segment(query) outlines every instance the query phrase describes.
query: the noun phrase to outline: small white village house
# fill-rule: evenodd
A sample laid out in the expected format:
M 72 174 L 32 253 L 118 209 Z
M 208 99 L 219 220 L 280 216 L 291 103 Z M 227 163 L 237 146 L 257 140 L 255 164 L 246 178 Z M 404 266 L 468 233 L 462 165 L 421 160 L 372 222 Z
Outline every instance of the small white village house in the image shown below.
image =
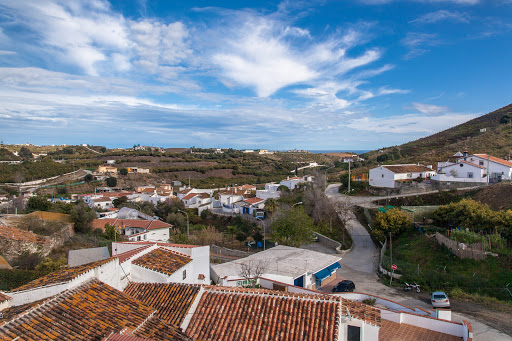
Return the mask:
M 412 180 L 420 178 L 423 179 L 430 178 L 436 174 L 436 171 L 430 166 L 426 166 L 418 164 L 402 164 L 398 165 L 384 165 L 371 169 L 369 173 L 369 186 L 391 188 L 395 188 L 395 182 L 400 181 Z

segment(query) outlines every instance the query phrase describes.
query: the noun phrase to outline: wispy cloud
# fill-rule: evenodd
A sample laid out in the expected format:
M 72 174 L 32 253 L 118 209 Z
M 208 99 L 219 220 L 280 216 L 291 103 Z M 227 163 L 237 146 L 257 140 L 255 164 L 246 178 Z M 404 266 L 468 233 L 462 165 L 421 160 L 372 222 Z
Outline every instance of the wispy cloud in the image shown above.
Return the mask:
M 404 59 L 411 59 L 419 56 L 429 51 L 429 48 L 441 44 L 437 34 L 431 33 L 427 33 L 409 32 L 406 37 L 401 40 L 401 43 L 410 51 L 405 55 Z
M 462 123 L 479 116 L 479 114 L 445 113 L 434 120 L 430 117 L 425 115 L 409 114 L 400 116 L 378 117 L 366 117 L 354 119 L 349 122 L 348 126 L 354 129 L 379 133 L 412 134 L 432 134 Z
M 412 2 L 429 3 L 451 3 L 459 5 L 475 5 L 481 2 L 479 1 L 481 0 L 408 0 Z M 396 2 L 399 0 L 360 0 L 361 3 L 371 5 L 383 5 L 394 2 Z
M 450 110 L 447 106 L 439 106 L 431 104 L 429 104 L 414 102 L 413 104 L 412 102 L 412 107 L 417 111 L 425 115 L 430 116 L 437 116 Z
M 468 14 L 463 12 L 452 11 L 446 10 L 439 10 L 437 11 L 428 13 L 421 16 L 416 19 L 408 22 L 411 23 L 420 23 L 427 24 L 436 23 L 442 21 L 450 21 L 462 23 L 470 23 L 470 18 Z

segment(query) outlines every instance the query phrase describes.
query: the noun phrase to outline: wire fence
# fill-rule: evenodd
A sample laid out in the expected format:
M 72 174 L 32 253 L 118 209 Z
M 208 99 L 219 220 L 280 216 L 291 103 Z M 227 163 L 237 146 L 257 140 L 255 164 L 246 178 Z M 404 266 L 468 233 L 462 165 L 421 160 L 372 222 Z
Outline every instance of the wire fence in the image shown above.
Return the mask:
M 393 264 L 397 265 L 397 269 L 394 273 L 402 275 L 399 282 L 414 282 L 432 291 L 441 290 L 449 292 L 454 289 L 459 288 L 468 293 L 476 293 L 493 297 L 503 300 L 512 300 L 512 293 L 509 287 L 510 283 L 502 283 L 507 278 L 493 279 L 487 278 L 477 273 L 464 273 L 452 271 L 446 266 L 440 266 L 436 269 L 429 269 L 423 268 L 420 264 L 416 264 L 397 259 L 393 259 Z M 383 269 L 391 272 L 391 259 L 381 251 L 381 265 Z

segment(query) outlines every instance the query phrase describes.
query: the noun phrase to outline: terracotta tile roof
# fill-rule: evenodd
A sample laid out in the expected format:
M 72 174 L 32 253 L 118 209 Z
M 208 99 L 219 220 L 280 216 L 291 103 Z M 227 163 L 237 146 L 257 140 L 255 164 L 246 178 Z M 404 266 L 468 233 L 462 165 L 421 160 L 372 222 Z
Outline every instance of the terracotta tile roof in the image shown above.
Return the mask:
M 13 292 L 24 290 L 55 284 L 66 282 L 70 281 L 83 274 L 91 270 L 114 260 L 114 257 L 112 257 L 107 259 L 74 267 L 64 269 L 53 272 L 28 283 L 10 291 Z
M 293 340 L 337 340 L 339 303 L 335 300 L 301 299 L 279 295 L 246 294 L 236 293 L 224 293 L 216 291 L 205 291 L 186 330 L 187 335 L 197 339 L 214 340 Z
M 0 293 L 0 303 L 2 303 L 10 299 L 11 299 L 11 297 L 1 292 Z
M 378 341 L 407 341 L 411 340 L 434 341 L 458 341 L 463 340 L 463 338 L 427 329 L 406 324 L 400 324 L 386 320 L 383 320 L 379 333 Z
M 159 318 L 154 316 L 142 324 L 134 333 L 137 336 L 154 340 L 188 340 L 192 341 L 193 339 L 189 337 L 178 328 L 180 327 L 174 326 Z
M 107 218 L 105 219 L 97 219 L 93 220 L 92 225 L 93 230 L 98 228 L 104 230 L 104 227 L 107 223 L 114 226 L 123 228 L 124 227 L 128 227 L 141 228 L 147 230 L 151 230 L 163 228 L 169 228 L 173 226 L 159 220 L 153 220 L 131 219 L 125 219 Z
M 26 304 L 17 306 L 13 306 L 5 309 L 1 311 L 0 318 L 0 327 L 4 321 L 10 320 L 30 309 L 36 306 L 41 304 L 46 301 L 50 300 L 52 298 L 44 298 L 46 299 L 39 300 Z
M 191 257 L 169 250 L 159 249 L 155 249 L 133 261 L 132 264 L 134 264 L 151 270 L 163 273 L 167 275 L 171 275 L 179 269 L 186 265 L 188 263 L 192 261 Z
M 481 158 L 486 160 L 488 159 L 491 161 L 504 165 L 508 167 L 512 167 L 512 162 L 499 158 L 492 156 L 487 155 L 489 154 L 473 154 L 473 155 Z
M 155 315 L 165 321 L 174 325 L 181 325 L 190 307 L 194 301 L 200 289 L 199 285 L 175 283 L 164 284 L 156 283 L 137 283 L 131 282 L 123 292 L 158 311 Z
M 251 185 L 245 184 L 245 185 L 238 187 L 241 189 L 252 190 L 256 189 L 256 187 Z
M 251 205 L 265 201 L 266 200 L 256 197 L 252 197 L 254 198 L 250 198 L 243 200 L 247 203 Z
M 434 170 L 426 167 L 427 166 L 419 165 L 414 165 L 410 164 L 412 165 L 385 165 L 381 166 L 389 170 L 394 173 L 406 173 L 425 172 L 432 171 Z
M 193 198 L 194 197 L 200 195 L 197 193 L 191 193 L 189 194 L 188 194 L 181 199 L 184 200 L 188 200 Z
M 469 164 L 469 165 L 477 167 L 477 168 L 486 169 L 486 167 L 478 165 L 474 163 L 469 162 L 464 160 L 460 160 L 459 163 L 462 163 Z
M 7 225 L 0 225 L 0 238 L 4 238 L 12 240 L 29 242 L 34 243 L 48 243 L 49 239 L 42 236 L 37 235 L 32 232 L 14 227 Z
M 179 194 L 187 194 L 191 191 L 193 190 L 190 188 L 189 189 L 181 190 L 183 191 L 178 191 Z
M 102 340 L 103 341 L 153 341 L 150 339 L 142 338 L 135 336 L 126 335 L 116 334 L 111 334 L 110 336 Z
M 206 193 L 199 193 L 198 196 L 202 199 L 210 198 L 210 194 Z
M 106 192 L 102 194 L 104 198 L 105 197 L 121 197 L 131 195 L 135 192 L 127 191 L 123 191 L 125 192 Z
M 133 330 L 134 336 L 146 337 L 140 334 L 155 334 L 161 331 L 151 329 L 155 327 L 164 329 L 162 333 L 167 334 L 166 340 L 180 340 L 184 338 L 176 338 L 182 334 L 177 332 L 175 327 L 164 324 L 160 321 L 152 321 L 153 309 L 117 290 L 97 280 L 92 280 L 73 290 L 68 290 L 29 309 L 23 314 L 0 324 L 0 340 L 11 340 L 17 337 L 18 340 L 102 340 L 113 332 L 118 332 L 124 329 Z M 139 333 L 139 329 L 143 329 L 145 333 Z
M 244 190 L 239 190 L 236 188 L 229 188 L 231 189 L 219 192 L 222 195 L 243 195 L 248 191 Z
M 145 245 L 143 246 L 142 246 L 133 250 L 128 251 L 123 253 L 117 254 L 116 257 L 119 258 L 119 262 L 122 263 L 126 261 L 133 256 L 137 254 L 150 247 L 152 245 Z
M 186 248 L 193 248 L 202 247 L 201 245 L 197 245 L 177 244 L 161 242 L 143 241 L 134 241 L 132 242 L 121 242 L 124 244 L 136 244 L 147 245 L 145 244 L 151 245 L 155 244 L 159 246 L 169 247 Z
M 98 198 L 92 199 L 95 203 L 100 202 L 112 202 L 113 200 L 112 198 L 108 197 L 102 197 Z
M 303 178 L 299 177 L 294 177 L 287 179 L 281 181 L 295 180 L 299 180 L 303 181 Z

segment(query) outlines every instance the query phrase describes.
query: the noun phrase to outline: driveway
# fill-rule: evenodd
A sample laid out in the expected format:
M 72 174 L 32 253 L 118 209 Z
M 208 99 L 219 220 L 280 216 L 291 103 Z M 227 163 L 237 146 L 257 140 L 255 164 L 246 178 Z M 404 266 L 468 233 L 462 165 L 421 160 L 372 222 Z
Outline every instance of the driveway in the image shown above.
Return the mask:
M 357 292 L 368 293 L 398 302 L 411 307 L 420 307 L 424 309 L 430 309 L 432 308 L 427 294 L 406 293 L 401 290 L 387 286 L 379 281 L 377 274 L 377 269 L 379 257 L 379 250 L 375 245 L 366 229 L 360 224 L 352 213 L 348 222 L 347 229 L 352 238 L 353 242 L 352 249 L 343 256 L 341 263 L 342 267 L 337 272 L 337 279 L 324 286 L 321 291 L 330 293 L 333 286 L 341 280 L 346 279 L 352 280 L 355 283 Z M 452 303 L 452 321 L 461 322 L 466 319 L 471 323 L 474 333 L 474 340 L 482 340 L 488 341 L 507 340 L 512 341 L 512 337 L 482 323 L 474 318 L 459 312 L 468 311 L 468 305 L 462 305 L 459 310 L 456 303 Z M 332 200 L 349 200 L 354 205 L 365 205 L 378 198 L 375 197 L 351 197 L 344 195 L 338 194 L 338 185 L 329 185 L 324 193 Z

